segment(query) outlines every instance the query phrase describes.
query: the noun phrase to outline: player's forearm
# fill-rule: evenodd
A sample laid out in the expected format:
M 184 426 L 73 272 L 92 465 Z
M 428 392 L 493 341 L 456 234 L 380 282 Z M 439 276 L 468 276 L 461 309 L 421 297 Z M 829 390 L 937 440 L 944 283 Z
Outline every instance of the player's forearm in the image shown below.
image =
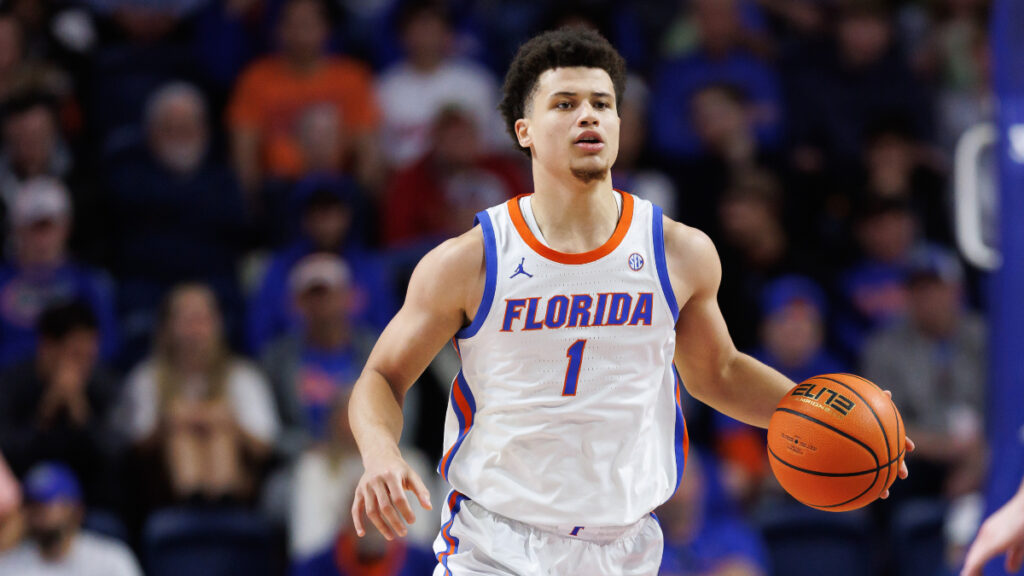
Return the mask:
M 737 352 L 723 368 L 715 385 L 710 387 L 712 396 L 705 401 L 730 417 L 761 428 L 767 428 L 772 414 L 777 404 L 796 384 L 781 373 L 745 354 Z
M 368 369 L 361 375 L 354 388 L 350 399 L 349 414 L 352 430 L 364 462 L 371 456 L 384 454 L 397 454 L 403 425 L 403 415 L 400 400 L 384 377 L 374 370 Z

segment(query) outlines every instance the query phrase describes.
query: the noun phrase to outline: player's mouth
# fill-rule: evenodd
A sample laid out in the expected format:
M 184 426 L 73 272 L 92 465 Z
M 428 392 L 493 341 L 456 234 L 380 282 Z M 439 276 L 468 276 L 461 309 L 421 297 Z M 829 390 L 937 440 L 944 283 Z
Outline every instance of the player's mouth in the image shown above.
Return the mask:
M 604 147 L 604 142 L 600 135 L 594 131 L 583 131 L 575 140 L 573 145 L 587 152 L 594 153 L 600 152 Z

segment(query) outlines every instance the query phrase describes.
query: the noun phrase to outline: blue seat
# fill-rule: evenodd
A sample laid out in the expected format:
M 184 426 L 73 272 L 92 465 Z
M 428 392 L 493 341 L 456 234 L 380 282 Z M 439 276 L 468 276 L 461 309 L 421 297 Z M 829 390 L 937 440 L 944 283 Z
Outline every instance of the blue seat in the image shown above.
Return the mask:
M 870 544 L 870 517 L 862 510 L 839 513 L 825 512 L 813 509 L 792 501 L 773 503 L 760 512 L 757 519 L 769 551 L 773 574 L 780 576 L 864 576 L 874 573 Z
M 85 516 L 82 526 L 84 530 L 97 534 L 118 540 L 126 544 L 130 544 L 129 540 L 128 531 L 124 524 L 118 516 L 111 512 L 100 509 L 91 509 Z
M 147 520 L 143 533 L 143 555 L 148 576 L 232 576 L 236 575 L 257 576 L 279 576 L 283 571 L 283 562 L 279 553 L 280 548 L 274 527 L 268 520 L 254 513 L 238 510 L 214 510 L 171 509 L 156 512 Z
M 901 503 L 895 508 L 892 523 L 895 558 L 899 574 L 913 574 L 923 576 L 941 576 L 949 573 L 944 564 L 945 553 L 944 528 L 946 503 L 936 500 L 916 499 Z

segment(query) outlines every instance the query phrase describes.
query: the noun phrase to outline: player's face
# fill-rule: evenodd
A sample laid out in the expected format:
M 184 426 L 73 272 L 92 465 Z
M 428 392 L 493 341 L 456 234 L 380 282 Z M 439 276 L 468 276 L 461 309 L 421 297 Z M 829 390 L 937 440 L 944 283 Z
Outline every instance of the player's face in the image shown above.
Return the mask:
M 540 76 L 527 108 L 526 117 L 516 123 L 517 135 L 521 144 L 531 149 L 534 161 L 546 166 L 553 173 L 567 172 L 577 179 L 586 183 L 607 178 L 618 152 L 620 120 L 617 112 L 614 87 L 609 74 L 600 68 L 570 67 L 547 70 Z

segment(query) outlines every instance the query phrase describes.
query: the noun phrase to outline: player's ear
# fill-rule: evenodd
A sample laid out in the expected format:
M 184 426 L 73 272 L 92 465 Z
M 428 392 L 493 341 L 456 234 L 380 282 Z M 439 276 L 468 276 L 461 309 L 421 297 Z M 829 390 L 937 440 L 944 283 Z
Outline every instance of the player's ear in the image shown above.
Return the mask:
M 532 137 L 530 131 L 529 121 L 525 119 L 520 119 L 515 122 L 514 126 L 517 139 L 521 147 L 525 148 L 529 148 L 532 143 Z

